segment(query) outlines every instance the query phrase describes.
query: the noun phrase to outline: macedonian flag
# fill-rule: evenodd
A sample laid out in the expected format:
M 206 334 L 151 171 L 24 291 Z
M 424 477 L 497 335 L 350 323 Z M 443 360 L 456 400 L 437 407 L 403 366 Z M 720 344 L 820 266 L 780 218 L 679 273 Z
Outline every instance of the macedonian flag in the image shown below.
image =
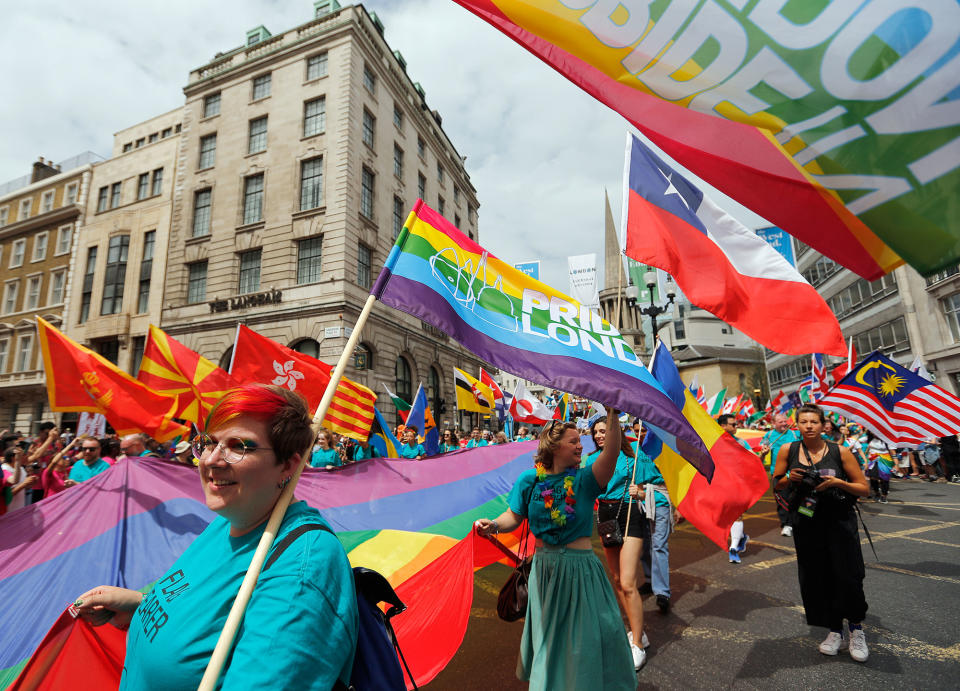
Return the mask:
M 103 414 L 119 436 L 142 431 L 161 443 L 190 432 L 187 427 L 172 420 L 178 409 L 178 396 L 158 393 L 121 370 L 102 356 L 68 338 L 46 321 L 38 317 L 38 336 L 43 357 L 50 410 L 68 412 L 91 412 Z
M 148 338 L 137 377 L 140 381 L 160 393 L 179 396 L 179 407 L 176 417 L 200 424 L 206 417 L 213 405 L 230 389 L 239 385 L 228 373 L 194 351 L 186 347 L 155 326 L 150 325 Z

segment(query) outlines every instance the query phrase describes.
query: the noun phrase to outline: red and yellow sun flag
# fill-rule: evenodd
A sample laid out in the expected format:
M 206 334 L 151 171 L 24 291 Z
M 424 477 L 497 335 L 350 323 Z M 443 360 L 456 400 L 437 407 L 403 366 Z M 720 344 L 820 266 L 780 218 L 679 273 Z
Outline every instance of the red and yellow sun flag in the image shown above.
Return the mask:
M 179 397 L 179 407 L 176 417 L 200 424 L 206 417 L 213 405 L 230 389 L 239 385 L 228 373 L 194 351 L 186 347 L 157 327 L 151 325 L 137 379 L 158 392 Z
M 172 420 L 178 410 L 178 396 L 160 394 L 121 370 L 102 356 L 68 338 L 45 320 L 38 318 L 38 334 L 44 365 L 50 410 L 66 412 L 90 412 L 103 414 L 119 435 L 143 432 L 160 442 L 189 434 L 189 428 Z

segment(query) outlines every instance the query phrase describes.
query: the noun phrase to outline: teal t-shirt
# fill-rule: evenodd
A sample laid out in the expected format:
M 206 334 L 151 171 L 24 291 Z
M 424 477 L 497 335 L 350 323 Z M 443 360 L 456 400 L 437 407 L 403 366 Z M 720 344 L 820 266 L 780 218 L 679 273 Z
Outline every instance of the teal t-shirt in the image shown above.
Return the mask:
M 81 460 L 75 463 L 72 467 L 68 478 L 79 483 L 87 480 L 109 469 L 110 465 L 100 457 L 89 467 L 86 462 Z
M 471 439 L 468 443 L 466 448 L 470 449 L 480 447 L 485 447 L 489 444 L 487 441 L 482 439 L 480 440 L 475 440 Z
M 611 500 L 625 500 L 629 498 L 625 491 L 625 485 L 628 478 L 635 479 L 635 483 L 639 485 L 650 484 L 665 484 L 662 475 L 650 457 L 640 449 L 638 453 L 636 472 L 634 476 L 633 459 L 621 451 L 618 457 L 616 467 L 605 492 L 600 495 L 600 499 Z M 667 495 L 657 491 L 654 496 L 656 505 L 671 505 Z M 588 467 L 594 463 L 600 452 L 599 449 L 587 457 Z
M 744 439 L 737 437 L 734 434 L 734 437 L 739 443 L 742 447 L 749 451 L 753 452 L 751 447 L 750 446 L 749 442 L 748 442 Z
M 315 449 L 312 453 L 310 463 L 311 467 L 318 467 L 322 468 L 329 465 L 336 466 L 342 466 L 342 461 L 336 449 Z
M 426 453 L 423 445 L 418 443 L 417 445 L 405 444 L 401 445 L 400 453 L 401 457 L 407 459 L 415 459 L 418 455 L 422 458 L 426 457 Z
M 441 447 L 441 452 L 444 453 L 459 450 L 459 445 L 455 444 L 442 444 Z
M 782 432 L 778 432 L 774 429 L 766 431 L 761 442 L 770 447 L 770 469 L 769 473 L 772 478 L 776 463 L 777 456 L 781 447 L 794 441 L 799 441 L 801 438 L 798 431 L 789 429 Z
M 545 508 L 543 498 L 533 496 L 537 481 L 535 469 L 529 469 L 522 472 L 511 490 L 508 499 L 508 506 L 515 514 L 529 519 L 531 532 L 538 538 L 551 545 L 563 545 L 571 542 L 580 537 L 590 537 L 593 529 L 593 504 L 602 491 L 597 482 L 590 467 L 577 469 L 573 484 L 575 501 L 573 514 L 568 517 L 565 526 L 558 526 L 552 521 L 549 511 Z M 546 479 L 558 500 L 554 505 L 562 511 L 565 493 L 563 489 L 563 479 L 566 474 L 547 474 Z
M 338 681 L 349 682 L 358 635 L 358 613 L 352 573 L 345 551 L 336 536 L 324 530 L 309 530 L 293 540 L 277 560 L 262 571 L 237 634 L 235 646 L 219 680 L 219 689 L 312 689 L 327 691 Z M 218 515 L 154 585 L 135 612 L 129 629 L 121 688 L 128 691 L 154 689 L 169 691 L 196 689 L 266 524 L 237 539 L 229 536 L 230 523 Z M 301 501 L 290 505 L 273 544 L 278 545 L 294 528 L 309 524 L 326 524 L 319 512 Z
M 369 443 L 365 449 L 362 445 L 358 444 L 354 448 L 354 461 L 367 460 L 367 459 L 379 457 L 379 452 Z

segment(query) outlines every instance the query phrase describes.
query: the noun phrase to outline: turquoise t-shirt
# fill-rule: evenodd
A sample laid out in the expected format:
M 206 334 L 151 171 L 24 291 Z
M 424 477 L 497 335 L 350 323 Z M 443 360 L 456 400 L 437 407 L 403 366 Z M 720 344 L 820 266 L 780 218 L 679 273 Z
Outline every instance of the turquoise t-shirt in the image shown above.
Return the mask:
M 72 467 L 68 478 L 79 483 L 87 480 L 109 469 L 110 465 L 100 457 L 89 467 L 86 462 L 81 460 L 75 463 Z
M 480 447 L 485 447 L 489 444 L 487 441 L 482 439 L 480 440 L 475 440 L 471 439 L 468 443 L 466 448 L 470 449 Z
M 441 452 L 444 453 L 459 450 L 459 445 L 455 444 L 442 444 L 441 447 Z
M 342 461 L 336 449 L 315 449 L 312 453 L 310 463 L 311 467 L 318 467 L 322 468 L 329 465 L 336 466 L 342 466 Z
M 426 457 L 426 453 L 423 445 L 418 443 L 417 445 L 405 444 L 401 445 L 400 453 L 401 457 L 407 459 L 415 459 L 418 455 L 422 458 Z
M 766 431 L 761 442 L 770 447 L 770 469 L 769 473 L 772 478 L 776 463 L 777 456 L 781 447 L 794 441 L 799 441 L 801 438 L 798 431 L 789 429 L 782 432 L 778 432 L 774 429 Z
M 552 520 L 541 497 L 532 497 L 537 481 L 535 469 L 529 469 L 522 472 L 512 488 L 508 498 L 508 506 L 515 514 L 529 519 L 531 532 L 546 543 L 553 545 L 563 545 L 571 542 L 580 537 L 590 537 L 593 529 L 593 504 L 602 491 L 597 482 L 590 467 L 577 469 L 573 484 L 575 501 L 573 514 L 568 517 L 565 526 L 558 526 Z M 546 481 L 553 489 L 554 494 L 559 500 L 553 505 L 563 511 L 563 480 L 565 474 L 547 474 Z
M 379 457 L 379 452 L 369 443 L 365 449 L 362 445 L 358 444 L 354 448 L 354 456 L 353 460 L 358 461 Z
M 619 454 L 613 476 L 607 486 L 607 490 L 600 495 L 601 500 L 624 500 L 628 499 L 625 489 L 625 484 L 628 478 L 635 479 L 635 483 L 639 485 L 650 484 L 664 485 L 664 479 L 653 461 L 641 449 L 638 453 L 637 465 L 635 476 L 633 469 L 633 460 L 622 451 Z M 654 496 L 656 505 L 671 505 L 667 495 L 657 491 Z M 588 456 L 587 461 L 588 466 L 593 464 L 601 451 L 598 450 Z
M 749 451 L 753 452 L 753 451 L 749 443 L 749 442 L 744 439 L 737 437 L 734 434 L 734 438 L 739 442 L 742 447 Z
M 219 689 L 312 689 L 328 691 L 338 680 L 348 683 L 358 636 L 358 612 L 352 573 L 348 559 L 337 537 L 323 530 L 310 530 L 297 537 L 274 563 L 262 571 L 237 634 L 235 646 L 219 680 Z M 237 539 L 229 536 L 230 523 L 218 515 L 154 585 L 134 613 L 129 631 L 120 690 L 162 689 L 166 691 L 196 689 L 266 524 Z M 326 524 L 319 512 L 301 501 L 289 506 L 274 544 L 278 544 L 294 529 L 305 524 Z

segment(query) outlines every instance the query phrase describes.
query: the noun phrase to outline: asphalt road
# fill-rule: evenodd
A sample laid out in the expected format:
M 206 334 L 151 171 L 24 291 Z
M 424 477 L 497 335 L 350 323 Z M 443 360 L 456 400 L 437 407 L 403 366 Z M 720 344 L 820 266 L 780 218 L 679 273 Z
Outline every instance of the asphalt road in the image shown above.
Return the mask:
M 869 502 L 861 510 L 880 559 L 876 560 L 861 530 L 866 567 L 865 594 L 870 607 L 864 625 L 871 657 L 864 665 L 853 661 L 844 650 L 836 657 L 825 657 L 816 650 L 827 631 L 804 624 L 792 538 L 781 537 L 772 496 L 768 493 L 748 512 L 745 522 L 751 541 L 740 565 L 730 564 L 726 555 L 686 522 L 671 537 L 671 567 L 672 609 L 662 616 L 651 595 L 645 598 L 645 629 L 652 643 L 646 667 L 638 674 L 639 688 L 686 689 L 791 689 L 795 688 L 952 689 L 960 688 L 960 485 L 893 480 L 887 505 Z M 455 658 L 427 688 L 467 690 L 525 689 L 514 674 L 523 622 L 507 623 L 496 618 L 496 596 L 511 570 L 498 564 L 476 572 L 473 607 L 466 636 Z M 598 538 L 594 548 L 603 560 Z

